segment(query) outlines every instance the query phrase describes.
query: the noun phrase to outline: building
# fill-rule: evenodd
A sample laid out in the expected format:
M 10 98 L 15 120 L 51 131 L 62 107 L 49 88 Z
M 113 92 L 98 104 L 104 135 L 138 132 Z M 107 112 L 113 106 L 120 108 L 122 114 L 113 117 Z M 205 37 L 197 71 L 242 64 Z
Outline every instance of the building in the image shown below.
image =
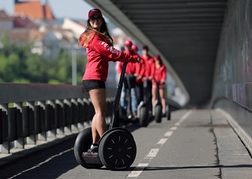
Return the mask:
M 49 20 L 47 21 L 55 20 L 55 18 L 49 5 L 47 0 L 45 4 L 43 4 L 42 5 L 41 0 L 25 1 L 15 0 L 15 11 L 16 15 L 24 15 L 31 18 L 36 19 Z
M 6 14 L 7 13 L 3 10 L 0 10 L 0 29 L 2 30 L 9 31 L 13 29 L 13 18 Z
M 63 28 L 61 29 L 69 29 L 75 33 L 75 37 L 78 38 L 80 38 L 78 37 L 82 34 L 80 33 L 83 33 L 86 27 L 84 26 L 86 25 L 81 22 L 72 20 L 73 19 L 65 18 L 63 23 L 61 27 Z

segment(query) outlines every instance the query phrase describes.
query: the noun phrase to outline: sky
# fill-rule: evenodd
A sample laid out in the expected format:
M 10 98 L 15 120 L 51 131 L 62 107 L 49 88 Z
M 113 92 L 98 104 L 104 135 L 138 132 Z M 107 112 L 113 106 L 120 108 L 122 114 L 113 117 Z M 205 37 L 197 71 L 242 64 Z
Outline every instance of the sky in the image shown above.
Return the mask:
M 67 17 L 77 19 L 87 19 L 87 15 L 89 10 L 93 8 L 93 7 L 83 0 L 47 0 L 49 2 L 49 6 L 50 5 L 55 17 L 58 18 Z M 7 14 L 11 14 L 10 15 L 14 13 L 14 0 L 0 0 L 0 10 L 5 10 Z M 45 0 L 41 0 L 42 4 L 43 2 L 44 4 Z

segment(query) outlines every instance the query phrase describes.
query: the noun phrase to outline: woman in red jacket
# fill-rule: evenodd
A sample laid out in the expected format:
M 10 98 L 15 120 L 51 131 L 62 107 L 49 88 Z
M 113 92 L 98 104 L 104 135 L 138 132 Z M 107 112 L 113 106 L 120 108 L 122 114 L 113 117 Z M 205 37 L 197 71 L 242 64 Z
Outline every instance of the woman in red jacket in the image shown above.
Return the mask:
M 108 61 L 121 61 L 136 62 L 139 60 L 125 53 L 113 48 L 113 40 L 108 32 L 107 26 L 105 21 L 100 10 L 98 9 L 93 9 L 88 12 L 88 17 L 86 30 L 82 33 L 79 39 L 79 45 L 86 48 L 86 53 L 88 61 L 86 65 L 86 69 L 82 79 L 84 87 L 89 94 L 94 107 L 95 113 L 92 120 L 92 141 L 93 143 L 88 151 L 90 153 L 98 151 L 97 144 L 99 139 L 103 134 L 106 130 L 105 112 L 106 110 L 106 95 L 105 82 L 107 78 L 108 74 Z
M 152 104 L 154 104 L 154 103 L 157 98 L 157 85 L 159 85 L 159 93 L 161 101 L 163 113 L 164 115 L 166 108 L 166 101 L 164 95 L 164 90 L 166 78 L 166 68 L 163 64 L 160 55 L 158 55 L 154 57 L 154 60 L 155 62 L 152 68 L 153 69 L 152 72 L 153 79 L 152 82 Z

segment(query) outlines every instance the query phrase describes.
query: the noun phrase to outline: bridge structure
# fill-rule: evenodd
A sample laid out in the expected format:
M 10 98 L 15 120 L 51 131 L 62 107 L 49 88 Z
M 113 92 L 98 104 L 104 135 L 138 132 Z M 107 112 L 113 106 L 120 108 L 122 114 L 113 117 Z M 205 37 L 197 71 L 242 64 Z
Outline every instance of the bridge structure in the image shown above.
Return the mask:
M 252 134 L 252 67 L 251 48 L 252 40 L 251 36 L 252 30 L 252 6 L 249 0 L 238 1 L 234 0 L 214 0 L 210 1 L 192 0 L 137 0 L 86 0 L 90 5 L 101 9 L 104 15 L 121 28 L 140 45 L 148 45 L 152 55 L 160 54 L 168 70 L 186 98 L 186 102 L 181 105 L 182 110 L 174 114 L 176 119 L 181 119 L 173 125 L 177 127 L 185 119 L 184 110 L 194 108 L 198 110 L 204 109 L 204 113 L 200 113 L 189 120 L 200 120 L 192 124 L 199 124 L 210 113 L 211 124 L 206 122 L 203 126 L 215 131 L 214 136 L 224 143 L 226 139 L 222 139 L 221 135 L 227 135 L 231 133 L 225 133 L 227 125 L 231 127 L 249 154 L 245 154 L 251 158 L 252 148 L 251 138 Z M 17 84 L 1 83 L 0 88 L 0 165 L 10 162 L 10 157 L 14 160 L 20 156 L 20 152 L 32 150 L 56 140 L 74 136 L 81 130 L 89 126 L 94 112 L 91 102 L 82 86 L 35 84 Z M 107 117 L 111 116 L 114 93 L 115 89 L 110 89 L 107 97 L 108 110 Z M 220 153 L 214 154 L 226 159 L 221 150 L 224 145 L 218 143 Z M 216 110 L 221 111 L 222 118 L 218 118 L 215 114 Z M 227 119 L 228 124 L 222 122 L 223 115 Z M 247 162 L 245 167 L 252 168 Z M 218 125 L 218 129 L 212 129 Z M 219 164 L 217 168 L 223 168 Z M 142 170 L 140 165 L 138 171 Z
M 194 0 L 138 0 L 137 2 L 133 0 L 85 0 L 94 7 L 100 8 L 109 19 L 126 32 L 137 42 L 141 45 L 148 45 L 152 55 L 160 54 L 168 71 L 176 82 L 186 98 L 185 106 L 191 106 L 196 107 L 210 104 L 211 108 L 220 108 L 224 110 L 234 118 L 245 130 L 252 137 L 252 130 L 247 127 L 252 125 L 251 115 L 252 105 L 252 82 L 252 71 L 251 50 L 250 48 L 252 41 L 250 36 L 251 32 L 251 2 L 248 0 L 241 1 L 233 0 L 214 0 L 210 1 Z

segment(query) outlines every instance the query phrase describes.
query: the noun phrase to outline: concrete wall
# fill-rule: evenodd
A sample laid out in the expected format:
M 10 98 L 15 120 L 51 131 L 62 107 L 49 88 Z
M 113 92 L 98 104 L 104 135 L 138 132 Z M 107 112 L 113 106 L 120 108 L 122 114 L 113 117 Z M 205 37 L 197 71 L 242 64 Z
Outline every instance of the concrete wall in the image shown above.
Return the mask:
M 252 1 L 248 0 L 230 0 L 229 2 L 222 33 L 215 67 L 215 73 L 213 85 L 212 106 L 215 108 L 222 108 L 230 114 L 251 137 L 252 135 L 252 87 Z

